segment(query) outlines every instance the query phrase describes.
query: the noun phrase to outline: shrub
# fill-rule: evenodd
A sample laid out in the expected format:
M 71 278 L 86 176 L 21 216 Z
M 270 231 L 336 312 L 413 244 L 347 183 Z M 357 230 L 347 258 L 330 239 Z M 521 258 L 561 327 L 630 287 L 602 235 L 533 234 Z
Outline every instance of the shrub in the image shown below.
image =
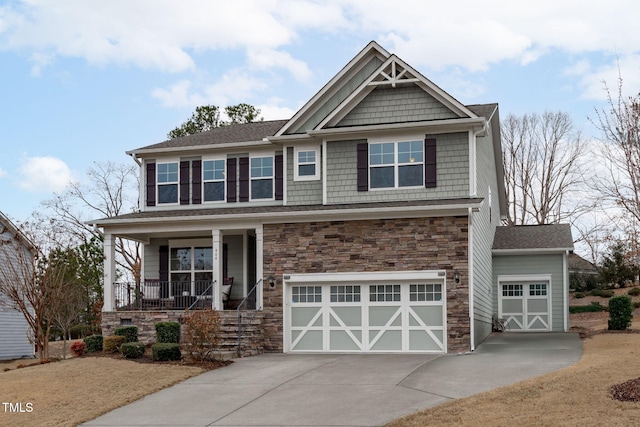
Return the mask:
M 126 337 L 118 335 L 113 335 L 115 336 L 110 336 L 104 337 L 103 342 L 103 351 L 107 353 L 113 353 L 118 352 L 122 344 L 126 343 Z
M 626 293 L 630 296 L 636 296 L 640 295 L 640 288 L 635 287 L 633 288 L 632 288 Z
M 77 356 L 81 356 L 85 352 L 86 348 L 86 343 L 82 341 L 75 341 L 70 347 L 71 351 Z
M 599 289 L 595 289 L 590 292 L 592 296 L 597 296 L 605 298 L 610 298 L 614 296 L 614 291 L 612 290 Z
M 584 292 L 575 292 L 574 296 L 576 299 L 580 299 L 585 297 L 586 296 Z
M 138 358 L 144 355 L 145 349 L 145 344 L 138 342 L 131 342 L 127 343 L 123 343 L 120 348 L 120 352 L 125 358 L 129 358 L 133 359 Z
M 86 346 L 86 351 L 89 352 L 93 352 L 102 351 L 103 349 L 103 339 L 102 335 L 93 335 L 86 337 L 83 341 L 85 342 Z
M 609 302 L 609 315 L 608 330 L 625 330 L 631 326 L 633 314 L 633 308 L 631 298 L 626 295 L 620 295 L 612 298 Z
M 159 322 L 155 324 L 156 334 L 156 339 L 158 343 L 180 343 L 180 324 L 177 322 Z
M 179 344 L 175 343 L 157 343 L 152 346 L 152 356 L 154 361 L 161 361 L 180 360 L 182 356 L 181 353 Z
M 135 326 L 124 326 L 115 328 L 114 333 L 116 335 L 125 337 L 127 343 L 138 342 L 138 328 Z
M 184 329 L 183 342 L 188 353 L 191 358 L 198 361 L 215 359 L 215 352 L 219 343 L 222 323 L 220 313 L 211 309 L 206 309 L 187 313 L 184 317 Z
M 633 305 L 634 309 L 636 308 L 640 308 L 640 302 L 633 302 Z
M 597 312 L 606 311 L 607 309 L 606 307 L 602 306 L 597 302 L 594 302 L 589 305 L 579 306 L 570 306 L 569 308 L 569 312 L 573 314 L 576 313 Z

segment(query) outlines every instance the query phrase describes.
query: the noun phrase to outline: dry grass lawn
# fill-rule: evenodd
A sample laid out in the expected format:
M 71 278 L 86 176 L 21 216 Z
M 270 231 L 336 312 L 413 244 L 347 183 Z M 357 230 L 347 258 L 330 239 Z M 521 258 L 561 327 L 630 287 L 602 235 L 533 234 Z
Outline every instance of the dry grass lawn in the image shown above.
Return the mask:
M 4 364 L 0 364 L 0 402 L 21 403 L 26 411 L 26 403 L 32 403 L 32 412 L 14 413 L 6 412 L 4 406 L 0 404 L 0 426 L 75 426 L 79 423 L 90 420 L 102 414 L 136 400 L 146 395 L 172 385 L 203 372 L 203 368 L 166 364 L 137 363 L 133 361 L 112 359 L 107 357 L 81 357 L 2 372 Z

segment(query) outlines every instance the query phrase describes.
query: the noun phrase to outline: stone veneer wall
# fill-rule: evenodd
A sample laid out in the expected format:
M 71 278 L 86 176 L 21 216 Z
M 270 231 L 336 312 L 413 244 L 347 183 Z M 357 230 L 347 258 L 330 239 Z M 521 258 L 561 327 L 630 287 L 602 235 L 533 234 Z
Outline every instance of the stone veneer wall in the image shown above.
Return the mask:
M 282 278 L 284 274 L 300 273 L 401 271 L 412 270 L 447 270 L 447 322 L 448 352 L 468 351 L 470 347 L 470 331 L 468 277 L 468 220 L 466 216 L 402 219 L 342 221 L 276 224 L 264 225 L 264 278 L 273 275 L 277 281 L 275 288 L 264 286 L 264 317 L 265 351 L 283 352 L 283 299 Z M 460 284 L 454 284 L 453 275 L 454 270 L 460 271 Z

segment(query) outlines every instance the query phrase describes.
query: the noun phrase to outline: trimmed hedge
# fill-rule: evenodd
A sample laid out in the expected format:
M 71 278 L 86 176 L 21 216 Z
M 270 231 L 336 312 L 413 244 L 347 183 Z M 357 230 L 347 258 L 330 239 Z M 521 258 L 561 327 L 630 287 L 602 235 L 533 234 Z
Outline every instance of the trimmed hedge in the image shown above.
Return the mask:
M 129 358 L 133 359 L 138 358 L 144 355 L 145 351 L 145 344 L 138 342 L 130 342 L 122 344 L 120 348 L 120 352 L 125 358 Z
M 180 360 L 182 357 L 180 349 L 180 345 L 176 343 L 157 343 L 152 346 L 152 356 L 154 361 L 163 361 Z
M 633 305 L 630 297 L 626 295 L 620 295 L 612 298 L 609 302 L 609 313 L 608 330 L 625 330 L 631 326 L 633 315 Z
M 570 306 L 569 308 L 569 312 L 573 314 L 576 313 L 597 312 L 606 311 L 607 307 L 603 306 L 596 302 L 594 302 L 589 305 L 579 306 Z
M 636 296 L 640 295 L 640 288 L 639 288 L 633 287 L 635 288 L 632 288 L 626 293 L 630 296 Z
M 83 339 L 86 345 L 86 352 L 90 353 L 91 352 L 97 352 L 103 350 L 103 335 L 91 335 Z
M 180 343 L 180 324 L 177 322 L 159 322 L 155 324 L 156 334 L 156 339 L 158 343 Z
M 113 353 L 118 352 L 122 344 L 126 343 L 126 337 L 118 335 L 113 335 L 115 336 L 110 336 L 104 337 L 103 342 L 103 351 L 107 353 Z
M 126 338 L 126 343 L 138 342 L 138 328 L 135 326 L 125 326 L 121 327 L 116 327 L 114 330 L 114 335 L 123 336 Z
M 589 293 L 593 296 L 597 296 L 605 298 L 609 298 L 613 297 L 615 293 L 614 292 L 613 290 L 603 289 L 594 289 Z

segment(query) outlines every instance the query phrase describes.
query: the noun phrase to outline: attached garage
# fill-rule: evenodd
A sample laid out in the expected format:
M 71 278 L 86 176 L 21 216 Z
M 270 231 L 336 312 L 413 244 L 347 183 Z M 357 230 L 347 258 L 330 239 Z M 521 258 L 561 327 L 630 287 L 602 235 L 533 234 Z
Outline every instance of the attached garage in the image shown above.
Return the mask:
M 494 240 L 493 251 L 494 305 L 497 309 L 495 315 L 504 320 L 506 332 L 521 332 L 568 331 L 568 255 L 573 249 L 573 244 L 570 226 L 565 224 L 554 225 L 520 226 L 498 227 Z
M 300 274 L 284 275 L 285 320 L 284 347 L 286 352 L 356 352 L 361 353 L 390 352 L 418 352 L 441 353 L 446 352 L 446 287 L 444 271 L 409 271 L 404 272 L 348 273 Z

